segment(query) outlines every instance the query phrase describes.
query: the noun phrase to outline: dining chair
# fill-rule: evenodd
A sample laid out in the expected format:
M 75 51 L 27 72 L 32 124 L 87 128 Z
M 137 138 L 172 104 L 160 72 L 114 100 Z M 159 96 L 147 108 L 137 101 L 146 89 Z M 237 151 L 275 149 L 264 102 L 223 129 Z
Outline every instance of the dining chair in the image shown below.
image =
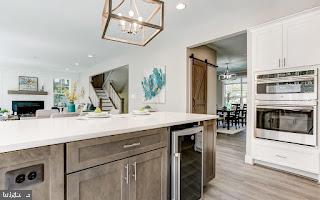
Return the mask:
M 219 128 L 219 124 L 221 124 L 218 122 L 222 122 L 222 126 L 224 129 L 225 125 L 225 117 L 224 112 L 218 111 L 217 110 L 217 114 L 219 117 L 217 119 L 217 128 Z
M 246 126 L 247 118 L 247 104 L 245 104 L 244 103 L 243 108 L 241 112 L 241 115 L 239 116 L 241 123 L 241 124 L 243 128 L 245 124 Z
M 241 114 L 239 117 L 240 122 L 242 127 L 244 127 L 246 125 L 247 119 L 247 110 L 243 110 L 242 109 Z
M 243 110 L 247 110 L 247 104 L 243 104 Z
M 57 113 L 59 113 L 59 111 L 55 109 L 48 110 L 44 110 L 40 109 L 41 110 L 37 110 L 36 113 L 36 117 L 37 119 L 46 118 L 50 118 L 51 115 Z

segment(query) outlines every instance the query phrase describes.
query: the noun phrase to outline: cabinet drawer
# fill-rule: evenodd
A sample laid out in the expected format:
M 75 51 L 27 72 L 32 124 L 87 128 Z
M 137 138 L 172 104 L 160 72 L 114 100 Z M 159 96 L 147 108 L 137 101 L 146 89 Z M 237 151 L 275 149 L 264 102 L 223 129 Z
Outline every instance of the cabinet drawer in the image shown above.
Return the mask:
M 168 128 L 159 128 L 161 129 L 156 129 L 137 132 L 99 138 L 93 139 L 70 143 L 67 144 L 66 154 L 67 158 L 67 173 L 69 173 L 81 170 L 87 168 L 110 162 L 128 157 L 142 153 L 159 148 L 167 146 L 168 136 Z
M 319 155 L 317 152 L 307 151 L 302 151 L 282 148 L 278 148 L 273 146 L 263 146 L 259 145 L 258 147 L 257 144 L 254 148 L 254 159 L 255 159 L 267 162 L 300 170 L 313 173 L 319 173 Z

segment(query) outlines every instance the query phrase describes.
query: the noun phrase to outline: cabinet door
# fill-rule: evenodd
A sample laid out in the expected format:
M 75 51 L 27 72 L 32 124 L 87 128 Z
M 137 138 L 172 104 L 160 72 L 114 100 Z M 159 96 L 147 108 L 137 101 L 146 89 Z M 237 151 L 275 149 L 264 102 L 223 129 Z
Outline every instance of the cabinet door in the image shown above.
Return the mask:
M 315 13 L 303 16 L 296 19 L 293 19 L 284 23 L 284 51 L 285 67 L 295 67 L 309 65 L 320 64 L 320 25 L 319 27 L 320 21 L 320 13 Z
M 129 178 L 129 170 L 128 159 L 122 160 L 99 166 L 68 175 L 67 178 L 67 200 L 107 200 L 128 200 L 128 196 L 129 180 L 127 181 L 128 176 Z
M 131 167 L 130 168 L 131 172 L 130 181 L 130 200 L 167 200 L 167 177 L 168 173 L 167 168 L 167 148 L 162 148 L 130 158 L 129 162 Z
M 282 29 L 282 24 L 275 24 L 256 31 L 255 34 L 255 41 L 254 39 L 255 45 L 254 53 L 256 59 L 253 67 L 255 71 L 262 71 L 266 70 L 279 69 L 282 64 Z

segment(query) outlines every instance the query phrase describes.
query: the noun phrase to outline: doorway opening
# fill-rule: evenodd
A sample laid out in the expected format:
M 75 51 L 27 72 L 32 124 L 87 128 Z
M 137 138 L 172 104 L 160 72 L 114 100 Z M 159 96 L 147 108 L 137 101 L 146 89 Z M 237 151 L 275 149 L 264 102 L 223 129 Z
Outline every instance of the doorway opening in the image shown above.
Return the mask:
M 99 107 L 102 111 L 107 112 L 114 114 L 128 113 L 128 95 L 129 73 L 129 68 L 127 65 L 121 67 L 110 70 L 90 77 L 90 81 L 89 88 L 90 86 L 89 94 L 89 98 L 91 102 L 95 107 Z
M 216 124 L 218 136 L 217 143 L 228 140 L 236 146 L 231 148 L 237 148 L 241 150 L 241 154 L 245 159 L 246 139 L 247 111 L 247 32 L 240 32 L 235 34 L 230 35 L 208 42 L 187 49 L 188 61 L 188 89 L 187 110 L 192 113 L 218 114 L 217 124 Z
M 247 119 L 247 36 L 246 32 L 241 34 L 215 41 L 206 45 L 213 49 L 214 49 L 216 53 L 218 69 L 217 70 L 216 98 L 217 113 L 219 117 L 217 124 L 217 132 L 227 134 L 238 134 L 246 129 Z

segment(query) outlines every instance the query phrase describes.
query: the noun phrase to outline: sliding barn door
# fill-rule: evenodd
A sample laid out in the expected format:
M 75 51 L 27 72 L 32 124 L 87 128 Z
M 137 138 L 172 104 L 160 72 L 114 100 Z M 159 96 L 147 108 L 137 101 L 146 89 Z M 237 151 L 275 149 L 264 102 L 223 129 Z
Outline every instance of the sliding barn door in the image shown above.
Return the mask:
M 191 59 L 192 61 L 192 113 L 206 114 L 207 112 L 207 64 L 204 62 L 195 59 Z

